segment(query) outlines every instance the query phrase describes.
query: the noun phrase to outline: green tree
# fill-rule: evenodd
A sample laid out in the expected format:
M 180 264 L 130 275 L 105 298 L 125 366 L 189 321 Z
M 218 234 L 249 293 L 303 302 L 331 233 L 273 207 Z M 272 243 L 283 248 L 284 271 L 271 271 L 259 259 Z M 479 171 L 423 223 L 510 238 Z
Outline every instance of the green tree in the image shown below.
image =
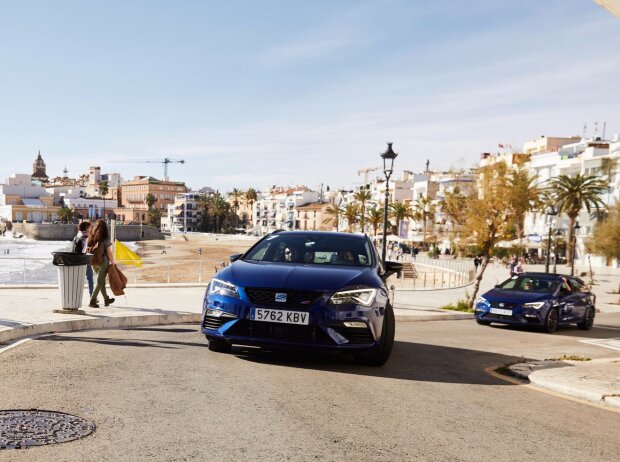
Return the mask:
M 330 224 L 335 227 L 337 232 L 339 231 L 339 223 L 343 215 L 343 210 L 339 207 L 335 205 L 331 205 L 325 209 L 326 218 L 323 219 L 323 224 Z
M 354 198 L 360 203 L 359 206 L 360 213 L 359 214 L 359 221 L 362 233 L 366 232 L 365 231 L 365 225 L 367 220 L 366 211 L 366 205 L 368 201 L 370 201 L 372 196 L 369 190 L 365 189 L 361 189 L 354 194 Z
M 156 202 L 156 198 L 152 193 L 148 193 L 145 198 L 145 201 L 147 205 L 148 210 L 150 211 L 153 207 L 153 206 Z
M 105 207 L 106 201 L 106 197 L 109 191 L 109 186 L 107 181 L 102 181 L 98 183 L 100 195 L 102 196 L 104 202 L 103 211 L 103 218 L 105 221 L 106 213 L 106 205 Z
M 204 194 L 201 194 L 197 201 L 197 207 L 201 210 L 202 214 L 201 227 L 202 231 L 208 231 L 209 216 L 209 212 L 211 204 L 211 198 Z
M 427 242 L 426 241 L 427 231 L 427 224 L 428 220 L 434 220 L 435 216 L 436 210 L 435 204 L 427 197 L 423 196 L 416 200 L 414 206 L 413 218 L 417 221 L 421 221 L 423 226 L 423 243 Z
M 239 205 L 240 199 L 245 193 L 237 188 L 234 188 L 228 195 L 233 213 L 235 214 L 235 224 L 237 224 L 238 220 L 238 216 L 236 215 L 239 209 Z
M 542 204 L 541 198 L 542 190 L 538 183 L 538 175 L 531 175 L 526 169 L 518 168 L 510 171 L 508 178 L 508 183 L 511 189 L 510 203 L 517 231 L 517 237 L 522 240 L 525 236 L 524 227 L 525 217 L 528 212 L 538 209 Z
M 593 251 L 606 257 L 609 263 L 613 258 L 620 262 L 620 202 L 616 202 L 610 209 L 608 214 L 604 221 L 596 225 L 593 233 L 592 246 Z M 618 290 L 620 294 L 620 284 Z
M 349 203 L 344 206 L 342 213 L 347 222 L 347 232 L 353 232 L 354 225 L 359 222 L 359 216 L 360 210 L 358 204 L 354 203 Z
M 499 241 L 512 239 L 514 235 L 514 220 L 510 203 L 511 189 L 507 174 L 507 167 L 505 163 L 498 163 L 493 165 L 481 168 L 478 184 L 478 192 L 467 197 L 464 206 L 464 217 L 463 232 L 466 238 L 475 243 L 482 256 L 482 262 L 473 287 L 471 296 L 468 302 L 468 307 L 473 308 L 483 275 Z
M 398 235 L 398 227 L 401 221 L 407 218 L 413 218 L 413 212 L 409 204 L 399 202 L 395 202 L 391 204 L 390 203 L 388 212 L 390 217 L 394 219 L 394 229 L 393 233 Z
M 64 206 L 59 209 L 58 214 L 59 220 L 66 223 L 70 223 L 73 220 L 74 216 L 74 210 L 73 208 L 65 207 Z
M 590 214 L 593 208 L 597 210 L 604 206 L 602 197 L 607 188 L 606 183 L 595 176 L 586 176 L 579 174 L 574 177 L 566 175 L 561 175 L 550 180 L 548 190 L 557 203 L 557 208 L 559 213 L 565 213 L 569 219 L 569 227 L 568 244 L 574 242 L 574 226 L 579 215 L 584 207 Z M 573 262 L 573 246 L 569 244 L 568 248 L 567 261 Z
M 368 210 L 368 223 L 372 226 L 373 230 L 373 235 L 376 236 L 379 228 L 382 225 L 384 216 L 384 209 L 380 208 L 373 208 Z M 388 225 L 389 227 L 389 222 Z
M 150 223 L 155 225 L 155 226 L 159 227 L 161 222 L 161 214 L 160 210 L 152 208 L 151 207 L 148 211 L 149 216 L 150 220 Z
M 211 211 L 215 219 L 215 232 L 221 232 L 222 228 L 222 224 L 230 211 L 230 204 L 217 192 L 211 199 L 210 204 Z
M 253 226 L 255 222 L 255 215 L 253 209 L 253 204 L 257 201 L 258 197 L 258 195 L 257 191 L 253 188 L 249 188 L 245 193 L 245 198 L 249 206 L 251 217 L 251 222 Z

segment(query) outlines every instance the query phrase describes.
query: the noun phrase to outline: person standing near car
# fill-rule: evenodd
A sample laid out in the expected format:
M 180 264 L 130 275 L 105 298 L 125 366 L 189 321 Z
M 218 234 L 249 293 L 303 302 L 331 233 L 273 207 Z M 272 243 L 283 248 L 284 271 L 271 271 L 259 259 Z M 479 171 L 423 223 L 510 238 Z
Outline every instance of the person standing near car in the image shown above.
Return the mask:
M 112 244 L 110 240 L 108 228 L 104 220 L 98 219 L 94 226 L 87 241 L 88 247 L 87 251 L 93 254 L 92 264 L 97 274 L 97 282 L 90 299 L 89 307 L 95 308 L 99 308 L 97 297 L 100 291 L 103 294 L 105 307 L 111 304 L 116 300 L 113 298 L 109 298 L 106 289 L 106 278 L 109 266 L 115 264 Z
M 78 233 L 74 238 L 72 242 L 72 252 L 81 253 L 86 253 L 87 245 L 87 241 L 89 236 L 89 232 L 91 228 L 91 223 L 88 221 L 83 221 L 78 224 Z M 93 269 L 91 263 L 87 264 L 86 276 L 88 287 L 89 295 L 92 296 L 94 283 L 93 282 Z

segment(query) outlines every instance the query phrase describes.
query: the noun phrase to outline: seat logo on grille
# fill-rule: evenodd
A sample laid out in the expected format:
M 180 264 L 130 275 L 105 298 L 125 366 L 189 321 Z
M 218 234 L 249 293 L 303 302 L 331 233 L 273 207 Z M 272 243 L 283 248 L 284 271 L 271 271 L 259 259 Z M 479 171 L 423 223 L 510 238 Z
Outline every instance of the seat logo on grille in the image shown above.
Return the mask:
M 279 302 L 284 303 L 287 301 L 287 294 L 285 293 L 275 293 L 275 302 Z
M 506 305 L 504 303 L 500 302 L 499 305 L 499 307 L 503 307 Z

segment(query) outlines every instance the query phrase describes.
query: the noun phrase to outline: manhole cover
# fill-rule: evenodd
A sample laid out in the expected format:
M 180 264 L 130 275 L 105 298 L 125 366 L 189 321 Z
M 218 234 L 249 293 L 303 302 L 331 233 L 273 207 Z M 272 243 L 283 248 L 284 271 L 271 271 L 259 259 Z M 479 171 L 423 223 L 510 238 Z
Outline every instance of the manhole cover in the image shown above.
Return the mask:
M 85 437 L 95 431 L 95 424 L 79 417 L 62 413 L 34 409 L 36 410 L 0 410 L 0 449 L 23 449 L 34 446 L 66 442 Z

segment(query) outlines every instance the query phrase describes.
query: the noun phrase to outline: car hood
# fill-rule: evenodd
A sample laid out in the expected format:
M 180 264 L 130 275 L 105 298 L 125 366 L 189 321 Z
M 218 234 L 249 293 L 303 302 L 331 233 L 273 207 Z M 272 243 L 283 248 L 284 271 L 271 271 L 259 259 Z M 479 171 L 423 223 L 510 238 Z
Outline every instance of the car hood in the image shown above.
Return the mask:
M 540 293 L 520 291 L 510 290 L 494 289 L 488 292 L 487 292 L 482 295 L 488 302 L 501 302 L 517 304 L 542 301 L 554 298 L 553 293 Z
M 380 278 L 372 268 L 315 266 L 299 264 L 267 263 L 260 262 L 247 262 L 238 260 L 215 276 L 242 287 L 278 288 L 305 290 L 335 291 L 344 287 L 360 285 L 379 288 L 381 284 Z

